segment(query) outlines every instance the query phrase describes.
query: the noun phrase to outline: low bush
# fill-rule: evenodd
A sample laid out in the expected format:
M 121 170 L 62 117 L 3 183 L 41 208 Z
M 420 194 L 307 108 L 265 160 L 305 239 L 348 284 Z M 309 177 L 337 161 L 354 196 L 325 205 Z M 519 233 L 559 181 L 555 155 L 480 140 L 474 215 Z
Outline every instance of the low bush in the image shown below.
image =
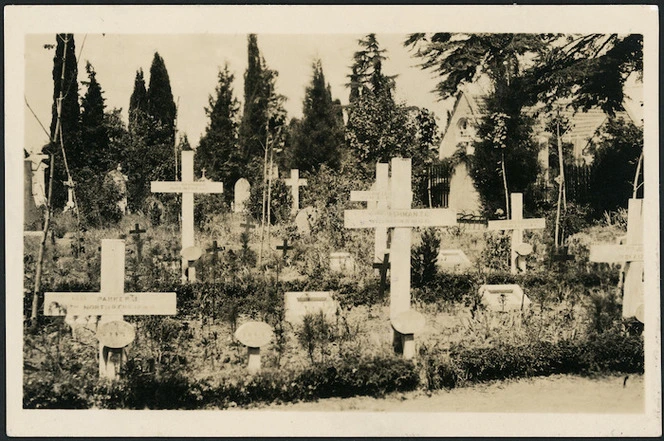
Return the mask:
M 446 354 L 429 355 L 423 362 L 428 389 L 451 388 L 466 384 L 485 381 L 558 374 L 588 374 L 613 372 L 632 373 L 643 373 L 644 369 L 643 341 L 641 337 L 608 332 L 603 334 L 594 334 L 585 339 L 576 341 L 564 340 L 554 343 L 541 341 L 519 346 L 504 344 L 481 348 L 453 348 Z

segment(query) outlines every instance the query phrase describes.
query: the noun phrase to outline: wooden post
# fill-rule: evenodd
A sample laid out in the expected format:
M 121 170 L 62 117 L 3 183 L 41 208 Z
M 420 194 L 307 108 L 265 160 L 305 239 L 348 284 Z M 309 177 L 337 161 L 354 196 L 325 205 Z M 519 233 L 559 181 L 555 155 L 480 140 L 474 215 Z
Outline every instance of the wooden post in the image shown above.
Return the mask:
M 389 184 L 389 164 L 385 163 L 376 163 L 376 180 L 373 186 L 374 191 L 351 191 L 350 201 L 367 201 L 367 209 L 372 210 L 384 210 L 389 208 L 390 189 Z M 388 233 L 386 227 L 377 226 L 375 229 L 374 258 L 375 262 L 380 262 L 386 252 L 389 252 L 387 244 Z

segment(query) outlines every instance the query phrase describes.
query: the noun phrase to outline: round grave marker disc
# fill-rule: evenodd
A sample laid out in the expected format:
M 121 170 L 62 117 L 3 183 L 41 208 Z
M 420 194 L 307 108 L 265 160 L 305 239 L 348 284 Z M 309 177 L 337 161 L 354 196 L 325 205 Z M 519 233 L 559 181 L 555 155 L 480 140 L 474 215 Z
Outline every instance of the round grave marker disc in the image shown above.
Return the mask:
M 273 334 L 273 330 L 267 323 L 255 321 L 245 323 L 238 328 L 235 333 L 235 337 L 244 345 L 251 348 L 259 348 L 267 344 L 272 338 Z
M 425 327 L 425 317 L 420 313 L 412 309 L 407 311 L 406 311 L 399 314 L 391 320 L 392 327 L 398 332 L 405 335 L 418 333 Z
M 531 244 L 527 243 L 519 243 L 515 248 L 516 253 L 522 256 L 526 256 L 531 254 L 533 251 L 533 247 Z
M 103 323 L 98 326 L 97 333 L 97 338 L 102 345 L 111 348 L 122 348 L 130 344 L 135 339 L 135 330 L 133 325 L 124 321 L 117 320 Z
M 182 250 L 181 253 L 182 257 L 189 261 L 195 261 L 197 260 L 201 257 L 202 253 L 202 249 L 196 246 L 192 246 Z

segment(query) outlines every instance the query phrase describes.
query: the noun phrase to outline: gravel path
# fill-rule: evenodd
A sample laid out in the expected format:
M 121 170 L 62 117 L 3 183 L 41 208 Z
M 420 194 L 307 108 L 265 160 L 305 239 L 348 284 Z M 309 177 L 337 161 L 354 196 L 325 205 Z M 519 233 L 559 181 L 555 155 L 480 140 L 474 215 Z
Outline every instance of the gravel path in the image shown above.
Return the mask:
M 294 411 L 388 411 L 400 412 L 404 411 L 459 412 L 490 412 L 605 413 L 642 413 L 644 409 L 644 387 L 643 376 L 631 374 L 623 387 L 624 376 L 613 376 L 592 378 L 564 375 L 555 375 L 548 377 L 543 377 L 490 383 L 447 391 L 437 391 L 431 394 L 420 391 L 392 394 L 382 399 L 363 397 L 322 399 L 317 402 L 271 405 L 259 408 L 265 410 Z

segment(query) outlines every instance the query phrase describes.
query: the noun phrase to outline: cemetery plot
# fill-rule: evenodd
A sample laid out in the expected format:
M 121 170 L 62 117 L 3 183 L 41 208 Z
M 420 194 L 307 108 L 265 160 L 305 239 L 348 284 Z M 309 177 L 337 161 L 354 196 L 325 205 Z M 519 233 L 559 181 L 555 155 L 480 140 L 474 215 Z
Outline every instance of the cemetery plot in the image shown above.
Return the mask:
M 485 306 L 490 310 L 501 312 L 505 312 L 515 310 L 522 310 L 528 307 L 531 303 L 530 299 L 526 296 L 522 289 L 519 285 L 511 284 L 504 284 L 502 285 L 482 285 L 479 289 L 479 293 Z

